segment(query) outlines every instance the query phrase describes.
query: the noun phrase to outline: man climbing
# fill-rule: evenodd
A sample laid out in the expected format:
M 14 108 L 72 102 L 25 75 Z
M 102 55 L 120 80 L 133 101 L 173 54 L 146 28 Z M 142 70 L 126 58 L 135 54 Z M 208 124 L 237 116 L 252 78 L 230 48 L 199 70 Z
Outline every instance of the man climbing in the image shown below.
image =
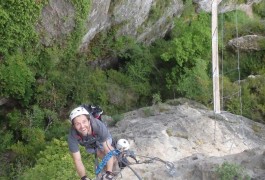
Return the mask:
M 98 120 L 91 115 L 84 107 L 80 106 L 72 110 L 70 114 L 70 121 L 72 125 L 68 137 L 68 143 L 69 149 L 72 155 L 75 166 L 78 174 L 81 178 L 81 180 L 90 180 L 86 175 L 86 171 L 83 163 L 81 157 L 80 151 L 78 145 L 84 146 L 87 152 L 96 154 L 101 160 L 106 154 L 114 149 L 111 145 L 112 139 L 110 134 L 106 126 L 102 121 Z M 114 175 L 112 172 L 114 161 L 114 157 L 111 157 L 106 166 L 106 173 L 102 175 L 101 180 L 109 180 L 113 179 Z

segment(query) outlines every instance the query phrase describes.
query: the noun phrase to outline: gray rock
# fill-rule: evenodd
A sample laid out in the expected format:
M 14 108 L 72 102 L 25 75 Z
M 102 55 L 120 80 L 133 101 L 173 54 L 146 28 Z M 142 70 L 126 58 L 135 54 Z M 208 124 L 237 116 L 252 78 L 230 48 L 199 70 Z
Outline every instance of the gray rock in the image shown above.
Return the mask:
M 147 107 L 124 114 L 124 119 L 116 124 L 116 126 L 110 129 L 114 137 L 128 139 L 131 145 L 131 150 L 135 152 L 140 162 L 146 160 L 145 156 L 152 157 L 158 157 L 164 161 L 173 163 L 176 171 L 176 173 L 172 176 L 162 160 L 147 164 L 137 164 L 130 166 L 144 179 L 176 179 L 181 180 L 185 179 L 194 180 L 210 180 L 218 178 L 216 168 L 224 162 L 235 163 L 243 167 L 252 178 L 257 179 L 264 176 L 264 155 L 265 133 L 265 125 L 254 122 L 246 118 L 226 112 L 222 112 L 217 116 L 213 116 L 211 110 L 204 108 L 199 108 L 198 103 L 193 103 L 190 101 L 185 102 L 181 99 L 182 104 L 177 105 L 161 104 Z M 138 179 L 135 175 L 129 168 L 125 168 L 122 172 L 123 179 Z M 147 108 L 155 113 L 145 114 Z M 253 126 L 258 126 L 259 131 Z
M 72 32 L 75 26 L 75 11 L 73 6 L 70 2 L 63 0 L 50 0 L 48 5 L 46 5 L 42 11 L 41 21 L 37 24 L 37 29 L 40 35 L 42 44 L 46 45 L 47 46 L 52 46 L 54 42 L 59 42 L 61 41 L 68 35 Z
M 264 36 L 252 35 L 245 35 L 247 36 L 238 37 L 240 38 L 235 38 L 231 40 L 229 40 L 228 45 L 234 49 L 235 50 L 240 49 L 238 50 L 247 51 L 253 51 L 253 50 L 257 51 L 264 50 L 265 48 L 265 47 L 260 44 L 265 44 L 265 38 Z

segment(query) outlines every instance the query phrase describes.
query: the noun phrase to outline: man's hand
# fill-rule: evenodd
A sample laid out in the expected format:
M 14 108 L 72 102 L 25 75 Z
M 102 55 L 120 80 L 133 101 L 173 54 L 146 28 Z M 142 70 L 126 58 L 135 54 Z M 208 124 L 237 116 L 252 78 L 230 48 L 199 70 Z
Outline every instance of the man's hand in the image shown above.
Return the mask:
M 83 180 L 89 180 L 91 179 L 86 176 L 84 176 L 80 179 Z
M 114 174 L 112 172 L 108 171 L 107 170 L 106 174 L 104 174 L 101 178 L 101 180 L 112 180 L 114 178 Z

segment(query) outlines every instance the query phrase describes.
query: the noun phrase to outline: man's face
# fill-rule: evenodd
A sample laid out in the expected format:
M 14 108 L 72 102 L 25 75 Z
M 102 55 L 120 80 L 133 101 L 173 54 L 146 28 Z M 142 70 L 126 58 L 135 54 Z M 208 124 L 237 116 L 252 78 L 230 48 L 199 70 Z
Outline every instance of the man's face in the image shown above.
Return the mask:
M 90 124 L 86 116 L 84 115 L 79 115 L 81 116 L 77 116 L 74 120 L 73 123 L 74 121 L 73 125 L 76 130 L 81 134 L 84 136 L 87 136 L 85 135 L 89 134 L 90 130 Z

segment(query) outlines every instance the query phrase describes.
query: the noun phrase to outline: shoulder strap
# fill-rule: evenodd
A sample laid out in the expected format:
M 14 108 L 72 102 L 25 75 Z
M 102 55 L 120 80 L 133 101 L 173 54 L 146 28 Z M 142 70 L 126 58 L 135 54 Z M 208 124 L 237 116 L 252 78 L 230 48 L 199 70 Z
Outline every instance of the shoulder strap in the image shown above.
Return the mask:
M 93 135 L 95 138 L 96 135 L 93 129 L 93 127 L 91 121 L 93 119 L 90 119 L 90 124 L 92 133 L 92 137 Z

